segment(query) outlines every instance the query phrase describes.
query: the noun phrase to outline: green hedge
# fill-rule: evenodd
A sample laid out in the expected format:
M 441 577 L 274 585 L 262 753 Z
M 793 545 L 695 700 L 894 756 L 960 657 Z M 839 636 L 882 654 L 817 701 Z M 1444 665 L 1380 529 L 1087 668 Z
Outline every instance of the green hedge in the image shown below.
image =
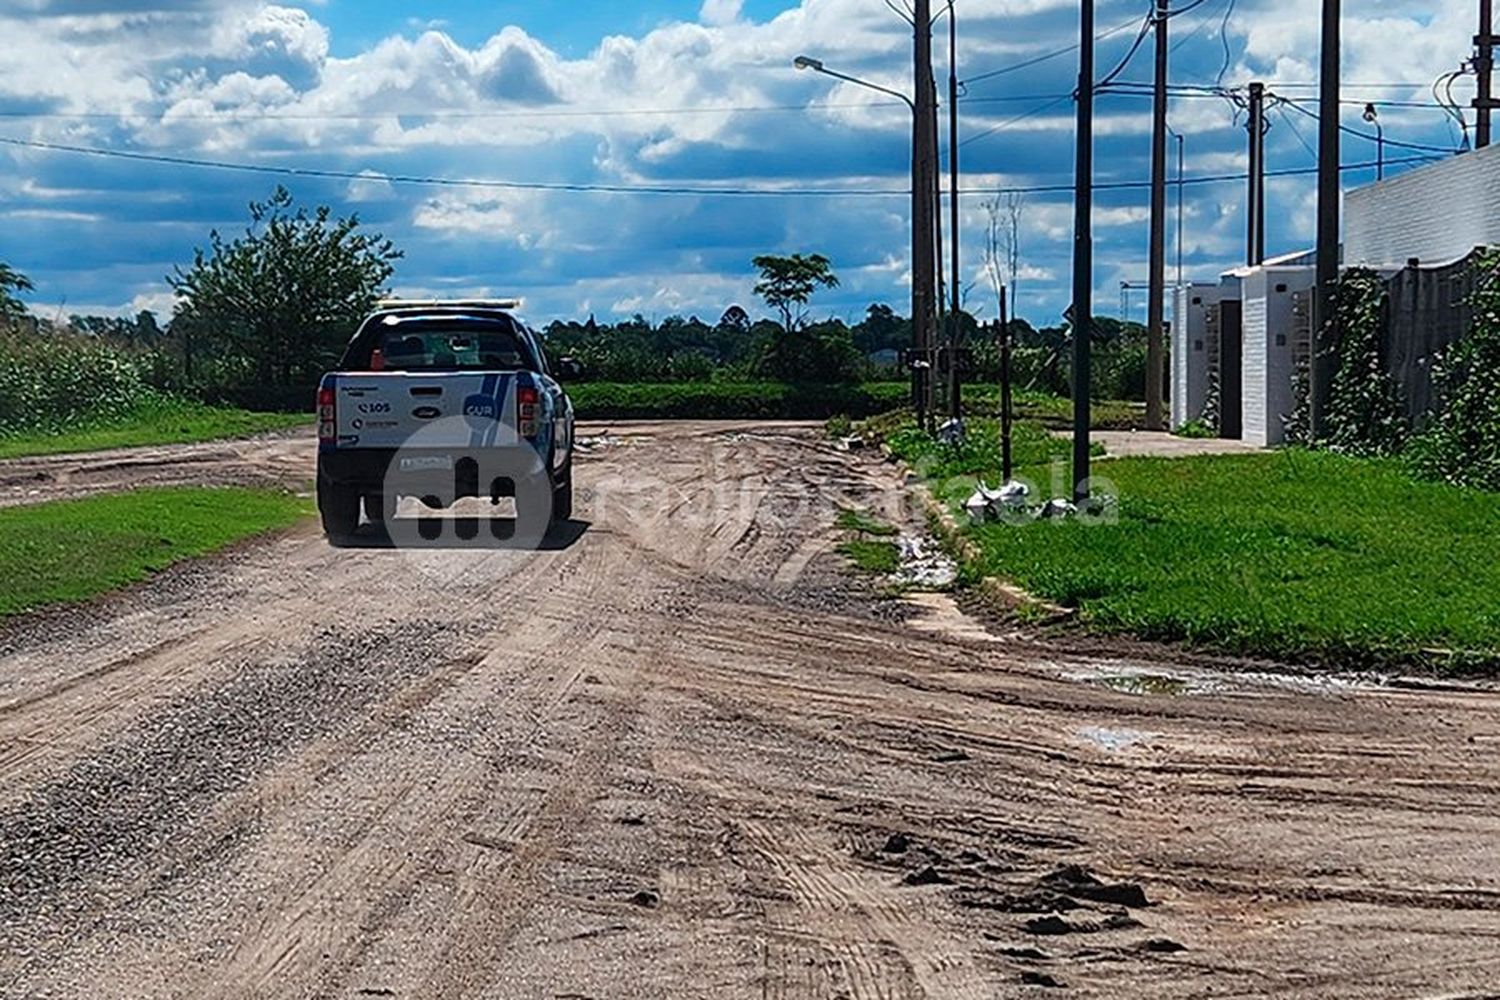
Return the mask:
M 629 419 L 823 419 L 838 415 L 860 418 L 902 406 L 908 400 L 909 388 L 905 383 L 875 383 L 860 385 L 793 385 L 773 382 L 755 383 L 726 383 L 704 382 L 659 384 L 580 383 L 567 387 L 580 420 Z

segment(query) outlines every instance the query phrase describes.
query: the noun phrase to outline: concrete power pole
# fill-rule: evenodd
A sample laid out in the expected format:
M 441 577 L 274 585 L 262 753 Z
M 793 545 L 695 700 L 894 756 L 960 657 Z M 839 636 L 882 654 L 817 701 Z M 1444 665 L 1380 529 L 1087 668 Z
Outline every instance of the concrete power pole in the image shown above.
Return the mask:
M 1264 83 L 1252 82 L 1249 87 L 1249 168 L 1247 264 L 1253 266 L 1262 264 L 1265 259 L 1265 137 L 1266 132 L 1265 105 L 1266 88 Z
M 913 236 L 913 325 L 920 359 L 926 363 L 919 376 L 920 415 L 925 423 L 932 410 L 936 334 L 935 325 L 936 208 L 934 196 L 937 178 L 935 83 L 932 70 L 932 33 L 931 0 L 914 0 L 913 20 L 915 25 L 914 66 L 916 113 L 914 117 Z
M 1081 0 L 1079 79 L 1077 99 L 1077 140 L 1075 182 L 1075 229 L 1073 259 L 1073 394 L 1074 398 L 1073 489 L 1075 502 L 1082 503 L 1090 498 L 1091 352 L 1093 292 L 1093 244 L 1092 240 L 1094 95 L 1095 89 L 1095 0 Z
M 1169 0 L 1155 0 L 1155 80 L 1152 149 L 1149 300 L 1148 309 L 1146 394 L 1146 423 L 1149 430 L 1165 430 L 1163 373 L 1165 352 L 1164 335 L 1165 314 L 1167 129 L 1168 39 Z
M 1310 420 L 1313 437 L 1317 440 L 1325 438 L 1328 430 L 1328 408 L 1336 365 L 1339 336 L 1336 326 L 1337 288 L 1340 270 L 1340 170 L 1341 148 L 1340 110 L 1341 38 L 1341 0 L 1323 0 L 1320 94 L 1320 122 L 1317 227 L 1317 286 L 1310 387 Z
M 1492 139 L 1492 114 L 1500 105 L 1493 97 L 1494 51 L 1497 39 L 1493 22 L 1493 0 L 1480 0 L 1480 28 L 1475 40 L 1477 50 L 1475 65 L 1478 82 L 1478 92 L 1474 103 L 1477 113 L 1476 138 L 1476 149 L 1490 146 Z

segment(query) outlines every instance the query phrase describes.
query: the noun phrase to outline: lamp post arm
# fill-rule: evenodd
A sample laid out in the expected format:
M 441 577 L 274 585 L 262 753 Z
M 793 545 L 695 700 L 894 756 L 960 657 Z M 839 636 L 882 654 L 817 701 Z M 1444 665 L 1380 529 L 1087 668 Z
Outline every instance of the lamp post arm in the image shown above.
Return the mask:
M 915 104 L 911 98 L 896 90 L 823 67 L 809 67 L 822 74 L 872 90 L 877 91 L 898 98 L 907 105 L 915 116 L 916 110 Z

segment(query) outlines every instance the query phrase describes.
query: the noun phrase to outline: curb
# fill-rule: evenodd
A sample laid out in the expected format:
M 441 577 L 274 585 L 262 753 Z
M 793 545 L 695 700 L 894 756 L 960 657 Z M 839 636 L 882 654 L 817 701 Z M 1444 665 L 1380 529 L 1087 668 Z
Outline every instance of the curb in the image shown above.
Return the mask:
M 949 508 L 935 497 L 927 486 L 905 462 L 895 457 L 887 444 L 882 443 L 879 448 L 921 503 L 927 515 L 927 520 L 946 548 L 964 565 L 973 567 L 981 561 L 982 553 L 978 545 L 964 534 L 962 527 Z M 1021 614 L 1041 625 L 1054 625 L 1075 622 L 1078 616 L 1078 609 L 1065 607 L 1039 598 L 1013 583 L 1000 577 L 983 577 L 975 588 L 982 599 L 1004 613 Z

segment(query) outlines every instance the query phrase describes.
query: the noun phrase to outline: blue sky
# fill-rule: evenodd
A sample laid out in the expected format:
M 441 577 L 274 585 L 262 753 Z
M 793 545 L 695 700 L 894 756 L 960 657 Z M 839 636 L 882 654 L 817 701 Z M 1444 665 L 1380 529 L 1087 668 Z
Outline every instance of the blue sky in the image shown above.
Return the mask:
M 353 0 L 0 0 L 0 137 L 33 145 L 0 145 L 0 257 L 37 281 L 31 304 L 41 314 L 173 308 L 165 276 L 215 229 L 242 229 L 248 203 L 273 189 L 276 175 L 47 150 L 47 144 L 134 155 L 373 176 L 284 180 L 301 200 L 355 213 L 407 251 L 394 287 L 408 294 L 521 294 L 530 317 L 719 314 L 732 302 L 752 306 L 749 258 L 763 252 L 825 252 L 844 280 L 814 311 L 857 320 L 869 303 L 908 301 L 908 112 L 878 95 L 790 68 L 799 52 L 898 89 L 909 88 L 909 31 L 881 0 L 588 0 L 521 2 Z M 1069 195 L 1045 189 L 1071 183 L 1073 53 L 971 85 L 963 113 L 963 269 L 973 309 L 992 314 L 983 261 L 987 200 L 1000 190 L 1025 189 L 1020 303 L 1034 322 L 1054 322 L 1066 304 L 1071 223 Z M 1261 78 L 1290 103 L 1271 113 L 1271 169 L 1310 168 L 1317 123 L 1297 108 L 1315 105 L 1318 4 L 1283 0 L 1205 0 L 1173 22 L 1175 83 L 1237 86 Z M 1471 0 L 1346 0 L 1346 123 L 1364 132 L 1362 101 L 1378 99 L 1389 138 L 1449 151 L 1460 131 L 1431 101 L 1430 82 L 1467 58 L 1475 26 Z M 1053 52 L 1076 39 L 1076 4 L 1060 0 L 960 0 L 960 76 L 969 78 Z M 1146 190 L 1101 190 L 1097 215 L 1097 309 L 1116 312 L 1121 282 L 1145 278 Z M 1243 254 L 1243 182 L 1191 186 L 1184 251 L 1190 276 L 1213 277 Z M 1190 178 L 1244 171 L 1245 132 L 1232 106 L 1217 96 L 1182 97 L 1170 109 L 1174 127 L 1185 134 Z M 1099 181 L 1132 183 L 1147 177 L 1149 100 L 1119 93 L 1100 98 Z M 1306 246 L 1313 232 L 1313 179 L 1272 179 L 1269 244 L 1272 253 Z M 1148 4 L 1140 0 L 1100 0 L 1100 29 L 1125 27 L 1099 43 L 1101 72 L 1122 57 Z M 1351 135 L 1343 157 L 1351 165 L 1374 160 L 1374 144 Z M 1121 77 L 1149 79 L 1144 54 Z M 1374 171 L 1354 170 L 1345 185 L 1368 183 Z M 421 177 L 434 183 L 387 182 L 378 175 Z M 1474 93 L 1467 77 L 1453 91 L 1465 103 Z M 704 192 L 726 187 L 756 190 L 753 196 Z M 611 190 L 556 190 L 558 183 Z

